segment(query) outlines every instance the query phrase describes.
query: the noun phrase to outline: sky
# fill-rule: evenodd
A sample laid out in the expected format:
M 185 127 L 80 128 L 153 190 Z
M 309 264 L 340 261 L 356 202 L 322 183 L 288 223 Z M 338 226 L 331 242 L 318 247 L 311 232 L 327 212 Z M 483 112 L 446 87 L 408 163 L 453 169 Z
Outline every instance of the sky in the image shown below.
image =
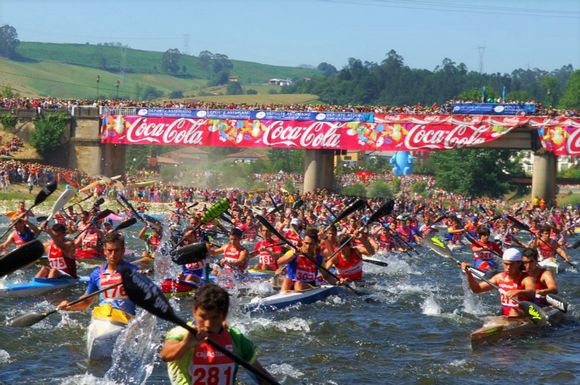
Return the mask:
M 163 51 L 174 47 L 185 53 L 196 55 L 203 50 L 224 54 L 232 59 L 287 66 L 312 65 L 327 62 L 339 69 L 345 66 L 350 57 L 379 64 L 393 48 L 409 67 L 433 70 L 445 57 L 474 71 L 510 73 L 517 68 L 538 68 L 550 71 L 568 64 L 580 69 L 580 0 L 288 0 L 168 0 L 164 1 L 142 0 L 0 0 L 0 25 L 9 24 L 16 28 L 20 41 L 64 43 L 90 43 L 119 42 L 138 49 Z

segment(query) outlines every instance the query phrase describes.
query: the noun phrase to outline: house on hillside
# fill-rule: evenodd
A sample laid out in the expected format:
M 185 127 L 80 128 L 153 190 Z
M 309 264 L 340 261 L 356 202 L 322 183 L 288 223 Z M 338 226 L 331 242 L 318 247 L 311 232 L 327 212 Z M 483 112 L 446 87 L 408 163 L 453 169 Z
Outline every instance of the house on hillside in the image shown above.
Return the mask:
M 292 80 L 288 79 L 282 79 L 272 78 L 268 80 L 267 84 L 269 85 L 284 86 L 288 86 L 292 85 Z
M 176 167 L 179 165 L 192 165 L 203 162 L 204 163 L 208 161 L 208 152 L 195 147 L 183 147 L 183 148 L 157 156 L 151 157 L 148 162 L 150 167 L 171 166 Z
M 248 150 L 243 151 L 239 152 L 228 155 L 226 159 L 230 160 L 234 163 L 252 163 L 260 159 L 265 160 L 269 158 L 267 156 L 257 152 Z

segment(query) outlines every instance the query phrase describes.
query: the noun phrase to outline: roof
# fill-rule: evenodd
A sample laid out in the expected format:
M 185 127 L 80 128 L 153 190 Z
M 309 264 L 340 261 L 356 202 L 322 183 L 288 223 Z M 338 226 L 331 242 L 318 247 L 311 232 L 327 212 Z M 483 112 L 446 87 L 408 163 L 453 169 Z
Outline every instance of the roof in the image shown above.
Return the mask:
M 266 155 L 253 151 L 246 150 L 228 155 L 227 158 L 233 159 L 246 158 L 265 159 L 269 158 Z

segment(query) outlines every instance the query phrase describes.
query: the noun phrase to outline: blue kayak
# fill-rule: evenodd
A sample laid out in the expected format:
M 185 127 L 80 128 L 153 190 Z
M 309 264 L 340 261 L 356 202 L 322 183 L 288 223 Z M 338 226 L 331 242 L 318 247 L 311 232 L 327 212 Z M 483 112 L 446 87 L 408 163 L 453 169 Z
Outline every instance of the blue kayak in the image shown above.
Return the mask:
M 11 282 L 3 287 L 0 285 L 0 298 L 20 298 L 32 296 L 43 295 L 56 290 L 72 286 L 77 284 L 86 283 L 90 280 L 88 276 L 85 277 L 73 278 L 34 278 L 30 281 L 22 283 L 11 284 Z

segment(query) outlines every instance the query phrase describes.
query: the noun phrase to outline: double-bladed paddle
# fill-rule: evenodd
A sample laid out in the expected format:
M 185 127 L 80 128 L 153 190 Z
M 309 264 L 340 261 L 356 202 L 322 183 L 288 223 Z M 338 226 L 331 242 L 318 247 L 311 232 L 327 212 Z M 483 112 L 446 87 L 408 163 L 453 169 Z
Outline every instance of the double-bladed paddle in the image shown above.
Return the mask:
M 75 241 L 81 234 L 82 234 L 88 230 L 91 226 L 92 225 L 101 220 L 112 214 L 115 214 L 110 209 L 106 209 L 93 216 L 91 219 L 89 223 L 84 229 L 74 236 Z
M 64 208 L 64 204 L 65 205 L 73 198 L 76 193 L 75 190 L 70 189 L 66 189 L 53 204 L 50 215 L 49 215 L 45 221 L 48 222 L 52 219 L 55 214 Z
M 539 305 L 526 301 L 521 301 L 515 298 L 511 297 L 520 307 L 525 315 L 530 318 L 533 323 L 541 325 L 545 325 L 548 321 L 548 317 Z M 452 251 L 448 248 L 446 244 L 437 237 L 427 237 L 425 240 L 425 245 L 437 253 L 436 254 L 440 255 L 452 261 L 460 266 L 461 262 L 454 257 Z M 500 292 L 503 292 L 499 287 L 483 275 L 478 274 L 475 268 L 469 267 L 468 268 L 470 272 L 477 275 L 479 279 L 485 282 L 492 287 Z
M 127 295 L 133 302 L 150 313 L 160 318 L 180 326 L 195 335 L 197 331 L 176 315 L 169 301 L 162 292 L 160 288 L 149 279 L 143 275 L 126 268 L 120 270 L 124 288 Z M 256 368 L 236 354 L 222 346 L 210 337 L 206 337 L 205 341 L 215 349 L 263 380 L 273 385 L 280 385 L 276 380 L 266 373 Z
M 136 210 L 133 206 L 122 193 L 118 193 L 118 198 L 123 202 L 126 207 L 130 209 L 134 216 L 142 222 L 144 223 L 145 221 L 143 218 Z
M 478 247 L 483 248 L 484 251 L 486 251 L 490 252 L 496 256 L 501 258 L 501 254 L 494 250 L 487 248 L 487 246 L 480 243 L 481 242 L 470 235 L 469 234 L 465 234 L 466 239 L 472 244 Z
M 131 226 L 137 223 L 137 219 L 135 218 L 130 218 L 120 223 L 114 227 L 112 231 L 114 232 L 122 230 Z
M 326 228 L 327 229 L 332 226 L 334 225 L 355 212 L 365 207 L 366 204 L 364 199 L 358 199 L 345 209 L 337 216 L 335 218 Z
M 55 307 L 55 309 L 48 311 L 40 313 L 30 313 L 18 316 L 6 321 L 6 325 L 14 327 L 28 327 L 33 325 L 39 322 L 47 317 L 52 314 L 56 313 L 61 310 Z M 121 282 L 108 286 L 90 294 L 81 296 L 81 297 L 73 301 L 69 302 L 69 305 L 73 305 L 81 302 L 91 297 L 99 294 L 110 289 L 118 286 L 122 284 Z
M 31 212 L 33 208 L 44 202 L 47 198 L 49 196 L 56 190 L 57 186 L 56 181 L 52 181 L 43 187 L 38 193 L 35 198 L 34 204 L 23 213 L 20 217 L 25 217 Z M 0 240 L 4 238 L 11 230 L 14 226 L 16 222 L 15 221 L 9 225 L 5 232 L 0 236 Z
M 510 215 L 507 215 L 507 218 L 512 222 L 514 226 L 531 234 L 532 236 L 540 241 L 552 249 L 553 252 L 557 255 L 564 260 L 564 262 L 576 269 L 577 268 L 575 264 L 569 261 L 562 256 L 552 245 L 545 241 L 539 236 L 538 236 L 533 232 L 531 230 L 529 226 L 523 223 L 516 218 Z

